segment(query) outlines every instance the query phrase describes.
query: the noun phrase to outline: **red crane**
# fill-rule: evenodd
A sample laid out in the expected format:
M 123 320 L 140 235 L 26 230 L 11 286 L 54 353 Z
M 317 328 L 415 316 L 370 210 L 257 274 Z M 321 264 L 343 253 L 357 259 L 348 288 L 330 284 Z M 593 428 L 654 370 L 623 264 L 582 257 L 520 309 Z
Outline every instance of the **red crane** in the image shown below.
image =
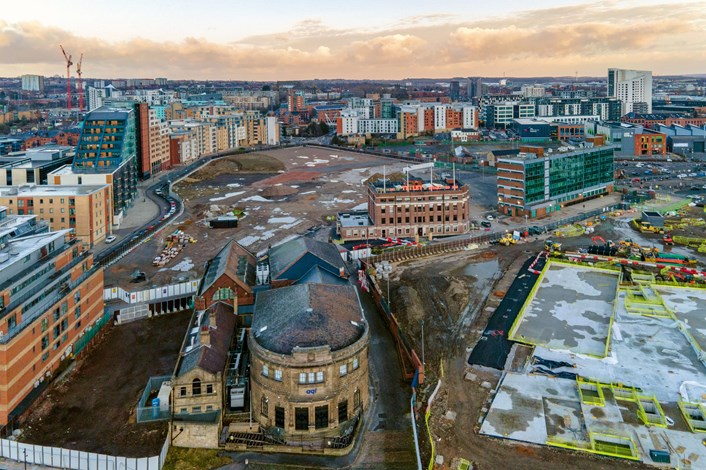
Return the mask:
M 72 56 L 67 54 L 62 45 L 59 45 L 66 61 L 67 81 L 67 108 L 70 112 L 71 106 L 71 96 L 70 75 L 70 66 L 74 64 L 71 59 Z
M 76 71 L 78 78 L 79 102 L 79 111 L 83 111 L 83 97 L 82 76 L 82 72 L 81 68 L 83 53 L 81 53 L 80 58 L 76 66 Z

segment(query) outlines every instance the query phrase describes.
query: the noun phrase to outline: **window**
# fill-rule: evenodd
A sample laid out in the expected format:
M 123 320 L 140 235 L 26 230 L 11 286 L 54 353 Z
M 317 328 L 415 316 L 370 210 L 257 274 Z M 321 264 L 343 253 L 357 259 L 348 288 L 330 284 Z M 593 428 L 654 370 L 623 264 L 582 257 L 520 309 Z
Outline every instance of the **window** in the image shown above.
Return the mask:
M 340 376 L 344 376 L 347 375 L 348 371 L 347 368 L 347 364 L 342 364 L 344 365 L 339 366 L 339 374 Z
M 358 390 L 356 389 L 354 393 L 354 408 L 357 409 L 360 407 L 360 390 Z
M 183 386 L 181 387 L 180 388 L 180 396 L 183 397 L 187 395 L 187 387 Z
M 315 428 L 318 429 L 328 428 L 328 405 L 319 406 L 315 407 Z
M 297 407 L 295 410 L 295 430 L 308 430 L 309 426 L 309 412 L 308 408 L 301 408 Z
M 16 314 L 14 314 L 8 318 L 8 329 L 11 329 L 16 327 L 17 323 L 17 319 Z
M 194 406 L 192 409 L 192 413 L 201 413 L 201 407 L 199 406 Z
M 352 364 L 352 368 L 353 370 L 357 370 L 359 367 L 359 361 L 357 357 L 354 357 L 353 360 Z
M 323 383 L 324 381 L 324 375 L 323 371 L 320 371 L 316 373 L 316 383 Z
M 305 373 L 300 373 L 299 376 L 299 383 L 301 384 L 305 384 L 307 383 L 306 378 L 307 380 L 307 374 Z
M 274 380 L 282 382 L 282 370 L 280 370 L 276 369 L 274 372 Z
M 262 375 L 265 377 L 269 377 L 269 369 L 267 365 L 263 364 L 262 367 Z
M 213 394 L 213 385 L 211 384 L 207 384 L 206 387 L 206 394 Z
M 262 416 L 267 417 L 268 417 L 268 401 L 267 397 L 263 395 L 261 399 L 261 412 Z
M 315 375 L 317 375 L 313 372 L 309 372 L 308 375 L 308 383 L 315 383 Z
M 339 424 L 345 422 L 348 418 L 348 400 L 345 400 L 338 403 L 338 420 Z
M 192 395 L 200 395 L 201 393 L 201 383 L 200 379 L 196 378 L 195 378 L 192 383 Z
M 81 310 L 80 306 L 76 306 L 75 313 L 75 318 L 78 319 L 79 319 L 81 314 Z
M 48 348 L 49 342 L 49 335 L 45 335 L 47 336 L 42 337 L 41 342 L 42 350 L 44 350 Z
M 279 428 L 284 428 L 285 424 L 285 411 L 283 407 L 280 407 L 276 406 L 275 409 L 275 426 Z

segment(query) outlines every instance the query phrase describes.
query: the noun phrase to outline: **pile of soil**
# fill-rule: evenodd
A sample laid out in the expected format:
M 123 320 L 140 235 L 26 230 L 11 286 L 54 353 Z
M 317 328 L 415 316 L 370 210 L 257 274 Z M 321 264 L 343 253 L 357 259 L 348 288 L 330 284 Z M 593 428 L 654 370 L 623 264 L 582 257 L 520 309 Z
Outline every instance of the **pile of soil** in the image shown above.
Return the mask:
M 262 193 L 262 196 L 270 198 L 275 197 L 280 197 L 287 196 L 298 193 L 298 190 L 289 186 L 280 185 L 282 186 L 271 186 L 264 189 Z

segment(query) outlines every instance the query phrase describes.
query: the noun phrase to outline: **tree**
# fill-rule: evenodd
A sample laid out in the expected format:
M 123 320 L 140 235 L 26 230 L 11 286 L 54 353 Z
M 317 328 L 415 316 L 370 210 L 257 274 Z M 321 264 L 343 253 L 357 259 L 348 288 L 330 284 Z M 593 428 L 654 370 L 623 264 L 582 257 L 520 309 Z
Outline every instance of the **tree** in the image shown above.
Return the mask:
M 321 135 L 325 135 L 329 133 L 329 126 L 324 122 L 319 123 Z

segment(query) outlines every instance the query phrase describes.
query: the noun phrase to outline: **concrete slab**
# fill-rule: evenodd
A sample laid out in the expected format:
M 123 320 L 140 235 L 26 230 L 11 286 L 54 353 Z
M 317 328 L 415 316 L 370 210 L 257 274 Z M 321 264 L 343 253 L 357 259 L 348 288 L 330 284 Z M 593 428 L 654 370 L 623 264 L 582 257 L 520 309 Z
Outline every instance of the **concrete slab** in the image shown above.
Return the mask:
M 682 288 L 667 286 L 660 286 L 656 288 L 661 295 L 666 305 L 674 312 L 676 317 L 683 322 L 702 350 L 706 350 L 706 289 L 698 289 Z
M 520 323 L 512 339 L 522 342 L 541 345 L 554 350 L 563 350 L 577 353 L 603 357 L 608 336 L 618 278 L 618 272 L 601 271 L 575 266 L 569 266 L 552 263 L 545 271 L 537 291 L 525 310 Z

